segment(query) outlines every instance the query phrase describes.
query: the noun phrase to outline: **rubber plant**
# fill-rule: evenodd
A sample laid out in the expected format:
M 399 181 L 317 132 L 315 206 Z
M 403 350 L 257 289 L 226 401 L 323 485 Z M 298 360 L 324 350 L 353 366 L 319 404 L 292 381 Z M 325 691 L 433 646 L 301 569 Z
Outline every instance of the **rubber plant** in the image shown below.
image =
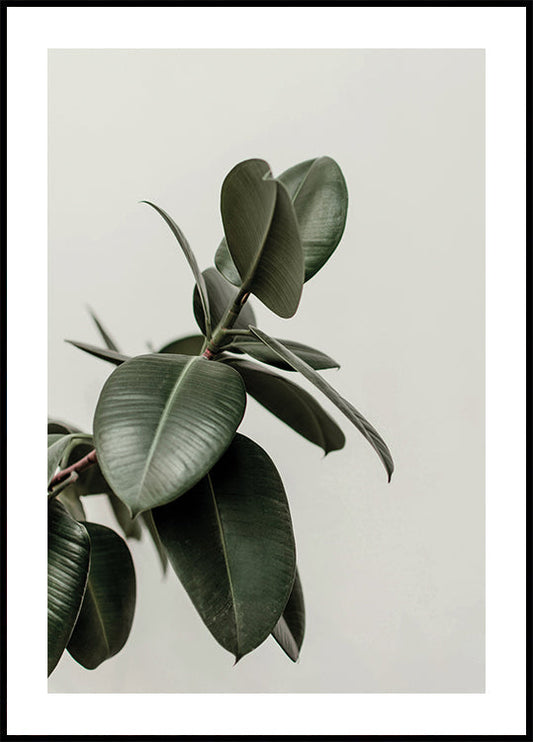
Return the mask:
M 327 156 L 296 164 L 275 179 L 267 162 L 254 158 L 237 164 L 223 181 L 220 204 L 224 235 L 215 255 L 215 266 L 201 272 L 187 240 L 172 218 L 157 205 L 144 201 L 163 218 L 184 253 L 194 276 L 193 310 L 200 332 L 173 341 L 157 351 L 131 358 L 123 354 L 93 313 L 105 347 L 73 342 L 80 349 L 116 366 L 103 386 L 95 411 L 92 435 L 58 421 L 49 421 L 48 448 L 48 673 L 52 673 L 65 649 L 82 665 L 90 670 L 117 653 L 125 644 L 132 624 L 136 597 L 134 565 L 126 541 L 112 529 L 86 520 L 82 498 L 96 494 L 107 495 L 125 539 L 138 539 L 146 530 L 154 541 L 165 571 L 169 562 L 213 637 L 238 661 L 272 635 L 292 661 L 298 659 L 304 635 L 305 613 L 289 507 L 283 484 L 272 460 L 260 445 L 238 432 L 249 394 L 299 434 L 328 453 L 342 448 L 346 442 L 342 430 L 314 397 L 278 370 L 300 373 L 352 423 L 376 451 L 390 479 L 394 467 L 390 451 L 376 430 L 319 372 L 339 365 L 325 353 L 298 342 L 273 338 L 257 327 L 249 296 L 253 295 L 280 318 L 291 318 L 299 306 L 303 287 L 329 260 L 344 232 L 348 201 L 345 179 L 337 163 Z

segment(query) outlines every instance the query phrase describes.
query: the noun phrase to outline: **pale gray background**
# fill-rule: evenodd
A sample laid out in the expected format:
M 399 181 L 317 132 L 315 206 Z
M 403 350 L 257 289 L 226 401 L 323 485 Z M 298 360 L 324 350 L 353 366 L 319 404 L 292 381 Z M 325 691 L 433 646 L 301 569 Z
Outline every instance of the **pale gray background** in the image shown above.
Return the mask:
M 397 468 L 391 485 L 373 449 L 328 402 L 323 403 L 347 433 L 346 449 L 326 456 L 251 400 L 241 430 L 265 447 L 281 471 L 291 506 L 307 612 L 307 632 L 299 664 L 293 665 L 271 639 L 233 668 L 232 657 L 213 640 L 172 572 L 163 580 L 151 541 L 131 542 L 138 579 L 138 603 L 132 634 L 121 653 L 94 671 L 86 671 L 65 654 L 49 682 L 51 692 L 461 692 L 484 692 L 484 53 L 479 50 L 55 50 L 50 52 L 49 413 L 90 431 L 99 390 L 113 367 L 65 344 L 63 338 L 100 342 L 84 305 L 91 305 L 127 354 L 135 354 L 197 330 L 191 311 L 192 280 L 187 264 L 165 223 L 139 199 L 149 199 L 168 210 L 185 232 L 203 268 L 209 266 L 222 232 L 219 205 L 220 183 L 234 164 L 252 156 L 268 160 L 275 174 L 300 161 L 325 154 L 336 158 L 346 177 L 350 199 L 347 227 L 339 248 L 324 269 L 306 285 L 298 316 L 282 321 L 254 300 L 258 322 L 269 334 L 306 341 L 338 358 L 342 370 L 324 372 L 328 379 L 374 423 L 392 450 Z M 94 500 L 88 506 L 89 518 L 113 523 L 104 504 Z

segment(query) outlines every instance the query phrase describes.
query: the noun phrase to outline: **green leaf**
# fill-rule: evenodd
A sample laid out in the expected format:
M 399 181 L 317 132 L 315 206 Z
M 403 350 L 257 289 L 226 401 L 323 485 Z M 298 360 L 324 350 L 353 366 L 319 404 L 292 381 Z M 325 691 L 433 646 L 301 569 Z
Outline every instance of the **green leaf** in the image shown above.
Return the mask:
M 92 345 L 76 341 L 67 340 L 65 341 L 80 349 L 96 357 L 110 362 L 118 366 L 130 358 L 130 357 L 118 352 L 112 350 L 100 348 Z
M 203 273 L 208 295 L 212 325 L 216 327 L 223 318 L 229 305 L 233 303 L 238 292 L 215 268 L 207 268 Z M 237 329 L 247 329 L 249 324 L 255 324 L 254 312 L 252 308 L 247 302 L 242 308 L 233 326 Z M 197 287 L 194 288 L 193 303 L 194 314 L 199 327 L 204 334 L 206 333 L 204 314 Z
M 377 452 L 385 467 L 390 481 L 394 468 L 392 457 L 388 448 L 377 432 L 369 422 L 322 377 L 306 363 L 278 341 L 270 337 L 257 328 L 250 326 L 250 330 L 265 344 L 291 365 L 320 390 L 348 418 L 370 443 Z
M 49 501 L 48 510 L 48 676 L 54 670 L 69 640 L 80 610 L 86 585 L 89 567 L 90 543 L 86 529 L 72 518 L 61 503 L 54 499 Z
M 242 375 L 247 392 L 272 413 L 309 441 L 321 447 L 326 454 L 331 451 L 341 449 L 345 443 L 345 436 L 333 419 L 329 416 L 310 394 L 292 382 L 268 370 L 246 361 L 234 359 L 226 361 Z
M 272 633 L 273 636 L 289 658 L 296 662 L 302 645 L 305 631 L 305 610 L 302 589 L 298 570 L 296 570 L 295 582 L 290 596 L 282 616 L 281 616 Z
M 96 315 L 92 310 L 93 309 L 88 308 L 90 314 L 105 344 L 108 349 L 114 351 L 118 352 L 119 349 L 114 341 L 105 329 Z
M 193 335 L 180 338 L 169 343 L 162 347 L 158 352 L 161 353 L 169 353 L 185 355 L 199 355 L 202 351 L 204 341 L 204 337 L 200 335 Z
M 98 460 L 103 473 L 113 490 L 129 508 L 133 516 L 143 511 L 166 503 L 183 494 L 205 475 L 229 445 L 244 414 L 246 398 L 243 382 L 238 372 L 226 365 L 196 356 L 156 354 L 135 357 L 117 368 L 106 381 L 97 404 L 94 421 L 94 433 Z
M 319 157 L 293 166 L 277 177 L 285 186 L 293 203 L 299 226 L 303 247 L 305 266 L 305 280 L 312 278 L 330 257 L 339 243 L 345 228 L 348 206 L 348 194 L 345 179 L 337 163 L 331 157 Z
M 105 660 L 117 654 L 124 645 L 129 635 L 134 615 L 136 595 L 136 584 L 134 567 L 129 550 L 122 538 L 112 530 L 99 524 L 84 523 L 90 538 L 91 550 L 90 567 L 85 594 L 77 621 L 67 646 L 68 651 L 75 660 L 88 669 L 94 669 Z
M 295 577 L 295 547 L 288 504 L 279 474 L 267 454 L 255 442 L 237 434 L 229 449 L 209 473 L 187 494 L 167 506 L 154 510 L 154 519 L 171 564 L 204 622 L 217 641 L 238 660 L 258 646 L 273 630 L 287 603 Z
M 141 203 L 146 203 L 156 210 L 168 225 L 178 242 L 187 260 L 192 271 L 199 290 L 200 298 L 203 308 L 206 320 L 207 334 L 210 338 L 212 324 L 209 311 L 208 297 L 205 282 L 193 252 L 187 240 L 181 230 L 169 215 L 165 211 L 149 201 L 141 201 Z
M 328 157 L 321 157 L 300 163 L 288 169 L 277 178 L 286 188 L 297 218 L 302 245 L 305 269 L 305 282 L 313 277 L 331 256 L 341 239 L 346 222 L 348 202 L 347 188 L 342 172 L 336 162 Z M 234 285 L 240 285 L 241 278 L 224 239 L 217 250 L 215 262 L 220 272 Z
M 162 566 L 163 574 L 166 574 L 168 565 L 168 557 L 160 539 L 159 534 L 155 525 L 153 515 L 151 510 L 146 510 L 139 517 L 143 520 L 152 539 L 155 546 Z
M 234 351 L 234 348 L 246 353 L 255 359 L 284 370 L 295 371 L 292 366 L 280 358 L 279 354 L 273 351 L 255 338 L 240 339 L 239 337 L 235 337 L 232 342 L 232 347 L 227 349 Z M 340 368 L 339 364 L 333 359 L 324 353 L 309 346 L 294 341 L 286 340 L 279 340 L 283 345 L 308 364 L 314 369 L 319 369 Z
M 60 434 L 65 435 L 71 433 L 80 432 L 79 429 L 69 424 L 62 421 L 57 420 L 53 420 L 49 418 L 48 421 L 48 434 Z
M 239 164 L 225 177 L 221 194 L 221 210 L 227 246 L 240 276 L 242 291 L 254 293 L 267 307 L 280 316 L 286 318 L 294 316 L 300 300 L 304 277 L 303 252 L 294 209 L 284 186 L 272 178 L 269 166 L 264 160 L 252 159 Z M 215 258 L 216 265 L 223 273 L 223 265 Z

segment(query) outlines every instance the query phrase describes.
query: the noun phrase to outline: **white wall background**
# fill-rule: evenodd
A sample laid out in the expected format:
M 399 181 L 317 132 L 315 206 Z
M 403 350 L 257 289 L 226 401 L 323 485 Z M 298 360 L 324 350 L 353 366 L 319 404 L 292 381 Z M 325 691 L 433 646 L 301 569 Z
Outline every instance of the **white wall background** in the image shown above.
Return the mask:
M 346 448 L 327 457 L 250 400 L 241 430 L 262 445 L 278 465 L 291 505 L 307 612 L 307 631 L 299 664 L 293 665 L 271 639 L 233 668 L 233 658 L 214 642 L 172 572 L 163 580 L 151 542 L 131 543 L 138 577 L 138 605 L 132 633 L 122 652 L 93 672 L 82 669 L 66 653 L 48 683 L 51 692 L 279 692 L 286 693 L 415 692 L 482 692 L 484 688 L 484 55 L 478 50 L 319 50 L 301 51 L 55 50 L 50 52 L 49 187 L 49 414 L 89 430 L 99 390 L 113 367 L 63 343 L 64 337 L 99 343 L 85 305 L 93 307 L 126 353 L 135 354 L 196 330 L 191 310 L 192 279 L 184 259 L 163 221 L 139 199 L 152 200 L 172 214 L 187 236 L 203 268 L 210 264 L 222 232 L 218 203 L 222 179 L 235 163 L 252 156 L 267 159 L 275 174 L 300 161 L 326 153 L 343 168 L 350 195 L 348 222 L 341 244 L 325 268 L 306 285 L 299 313 L 293 320 L 280 320 L 254 301 L 258 323 L 270 334 L 310 343 L 339 359 L 342 370 L 325 372 L 329 380 L 373 422 L 391 448 L 397 468 L 390 486 L 373 450 L 327 402 L 323 403 L 347 433 Z M 113 523 L 103 503 L 89 502 L 89 517 Z

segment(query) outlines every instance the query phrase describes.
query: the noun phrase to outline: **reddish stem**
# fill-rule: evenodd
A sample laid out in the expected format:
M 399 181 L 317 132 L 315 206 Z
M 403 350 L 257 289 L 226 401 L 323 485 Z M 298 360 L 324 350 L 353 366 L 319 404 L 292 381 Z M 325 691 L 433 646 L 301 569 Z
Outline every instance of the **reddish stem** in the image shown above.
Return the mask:
M 48 487 L 49 491 L 62 482 L 73 472 L 78 473 L 97 463 L 97 459 L 96 450 L 94 449 L 84 457 L 70 466 L 56 473 L 52 479 Z

